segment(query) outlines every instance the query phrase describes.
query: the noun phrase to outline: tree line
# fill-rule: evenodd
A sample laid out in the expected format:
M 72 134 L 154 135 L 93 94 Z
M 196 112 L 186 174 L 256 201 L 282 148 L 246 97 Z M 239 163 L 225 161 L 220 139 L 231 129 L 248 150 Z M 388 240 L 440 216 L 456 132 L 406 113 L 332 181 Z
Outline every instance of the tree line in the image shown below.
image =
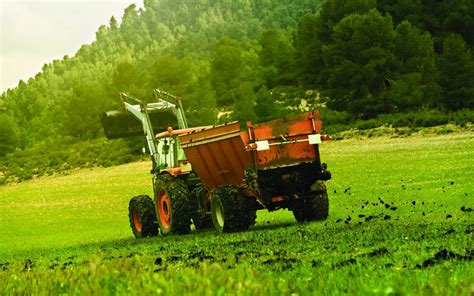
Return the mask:
M 145 0 L 143 10 L 132 5 L 126 8 L 120 24 L 113 16 L 107 25 L 100 26 L 92 44 L 82 46 L 75 56 L 45 64 L 41 72 L 26 82 L 20 81 L 17 87 L 4 92 L 0 98 L 0 155 L 48 139 L 64 136 L 94 138 L 103 135 L 98 114 L 120 106 L 119 92 L 126 92 L 144 99 L 151 99 L 152 90 L 157 87 L 181 96 L 191 125 L 216 123 L 218 111 L 232 111 L 229 119 L 261 121 L 297 110 L 303 98 L 306 105 L 316 105 L 343 112 L 353 118 L 373 118 L 380 114 L 414 111 L 429 108 L 444 110 L 472 109 L 474 104 L 474 61 L 473 57 L 474 3 L 466 0 L 437 1 L 431 0 L 326 0 L 199 0 Z

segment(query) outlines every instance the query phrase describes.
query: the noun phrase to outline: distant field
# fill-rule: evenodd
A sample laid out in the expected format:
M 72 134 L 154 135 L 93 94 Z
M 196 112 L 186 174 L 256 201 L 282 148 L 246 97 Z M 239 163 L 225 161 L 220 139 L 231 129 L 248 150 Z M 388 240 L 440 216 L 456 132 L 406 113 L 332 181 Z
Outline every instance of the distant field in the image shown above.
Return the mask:
M 193 232 L 189 235 L 135 240 L 128 225 L 127 208 L 129 199 L 135 194 L 151 194 L 150 162 L 141 162 L 104 169 L 78 170 L 67 176 L 42 178 L 18 184 L 0 187 L 0 294 L 98 294 L 144 294 L 148 293 L 208 295 L 213 294 L 277 295 L 288 294 L 375 294 L 472 295 L 474 291 L 474 218 L 474 131 L 434 136 L 412 136 L 401 138 L 382 137 L 328 142 L 321 146 L 322 157 L 333 174 L 333 179 L 328 182 L 330 205 L 329 219 L 324 222 L 297 224 L 290 211 L 258 212 L 257 224 L 247 232 L 219 235 L 213 231 Z

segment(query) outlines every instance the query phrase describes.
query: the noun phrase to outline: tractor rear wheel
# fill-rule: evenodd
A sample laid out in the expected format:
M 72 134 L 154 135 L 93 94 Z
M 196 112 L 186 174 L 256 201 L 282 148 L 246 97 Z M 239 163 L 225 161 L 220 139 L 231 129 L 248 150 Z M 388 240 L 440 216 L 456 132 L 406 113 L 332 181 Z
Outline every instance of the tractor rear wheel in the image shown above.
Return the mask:
M 156 236 L 158 232 L 158 228 L 156 224 L 156 218 L 154 206 L 152 199 L 146 195 L 140 195 L 132 198 L 129 203 L 129 219 L 132 230 L 135 237 L 138 238 L 153 236 Z
M 294 217 L 298 222 L 326 220 L 328 216 L 329 206 L 329 201 L 326 189 L 322 190 L 323 191 L 312 192 L 308 195 L 304 197 L 304 207 L 301 209 L 297 209 L 293 210 Z
M 186 234 L 190 232 L 191 218 L 193 211 L 193 206 L 190 193 L 184 181 L 175 177 L 173 177 L 167 174 L 164 174 L 157 177 L 155 185 L 156 194 L 155 209 L 159 227 L 160 227 L 161 234 L 166 235 L 171 233 Z
M 211 210 L 212 220 L 215 227 L 219 232 L 232 232 L 245 230 L 255 223 L 256 215 L 256 209 L 253 200 L 244 197 L 237 186 L 229 185 L 225 185 L 219 187 L 212 192 L 211 197 Z

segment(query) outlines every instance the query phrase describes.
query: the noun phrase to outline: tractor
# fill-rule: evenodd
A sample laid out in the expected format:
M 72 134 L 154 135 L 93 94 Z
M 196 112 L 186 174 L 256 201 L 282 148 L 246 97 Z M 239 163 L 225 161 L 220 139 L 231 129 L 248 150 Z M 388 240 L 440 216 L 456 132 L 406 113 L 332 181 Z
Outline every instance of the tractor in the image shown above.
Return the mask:
M 213 228 L 220 232 L 244 231 L 256 223 L 256 210 L 264 209 L 271 211 L 282 209 L 291 210 L 298 222 L 325 220 L 328 215 L 329 203 L 325 182 L 331 178 L 331 174 L 320 160 L 319 145 L 331 137 L 321 134 L 322 125 L 318 110 L 290 116 L 258 124 L 247 123 L 242 131 L 240 122 L 232 122 L 211 126 L 189 127 L 180 98 L 156 88 L 155 93 L 156 102 L 148 103 L 121 92 L 124 111 L 109 111 L 102 114 L 101 119 L 106 136 L 111 139 L 144 134 L 152 163 L 153 197 L 139 195 L 132 198 L 129 204 L 129 219 L 133 233 L 137 238 L 149 236 L 190 233 L 192 223 L 197 230 Z

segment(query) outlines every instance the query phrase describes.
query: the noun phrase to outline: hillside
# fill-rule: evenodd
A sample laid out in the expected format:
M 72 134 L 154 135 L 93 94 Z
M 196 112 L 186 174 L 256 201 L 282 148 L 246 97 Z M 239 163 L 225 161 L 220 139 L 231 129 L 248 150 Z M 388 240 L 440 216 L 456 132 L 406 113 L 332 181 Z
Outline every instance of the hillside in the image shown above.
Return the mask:
M 220 77 L 232 75 L 236 79 L 233 83 L 251 82 L 244 91 L 262 84 L 256 73 L 258 65 L 258 40 L 267 29 L 295 31 L 299 18 L 308 12 L 315 13 L 322 4 L 323 0 L 290 1 L 286 0 L 268 1 L 221 1 L 161 0 L 157 1 L 145 1 L 143 10 L 132 5 L 125 10 L 120 24 L 112 17 L 109 24 L 102 25 L 96 32 L 96 40 L 91 44 L 83 45 L 74 57 L 68 57 L 45 64 L 42 71 L 26 82 L 21 81 L 17 87 L 2 94 L 0 105 L 5 105 L 8 122 L 19 135 L 15 145 L 22 148 L 46 138 L 68 135 L 76 137 L 89 138 L 102 134 L 98 114 L 119 105 L 118 93 L 124 91 L 145 99 L 151 98 L 152 90 L 159 87 L 184 98 L 192 124 L 215 121 L 215 107 L 220 95 L 219 87 L 225 89 L 229 87 L 223 81 L 213 81 L 211 76 Z M 211 70 L 212 55 L 223 55 L 222 65 L 215 65 L 216 71 Z M 226 55 L 238 54 L 235 66 L 230 64 Z M 233 102 L 222 99 L 226 105 Z
M 343 121 L 372 118 L 383 114 L 415 112 L 432 108 L 444 113 L 465 109 L 471 122 L 474 96 L 473 19 L 474 4 L 470 1 L 439 2 L 430 0 L 400 1 L 290 0 L 201 0 L 145 0 L 143 10 L 132 5 L 127 8 L 120 23 L 113 19 L 98 28 L 95 42 L 85 45 L 73 56 L 46 63 L 39 74 L 0 95 L 0 156 L 48 139 L 67 136 L 90 139 L 103 135 L 97 114 L 119 106 L 118 92 L 125 91 L 144 99 L 151 99 L 152 89 L 159 87 L 183 98 L 191 125 L 215 123 L 217 111 L 227 110 L 234 111 L 229 119 L 261 121 L 300 109 L 325 106 L 328 114 Z

